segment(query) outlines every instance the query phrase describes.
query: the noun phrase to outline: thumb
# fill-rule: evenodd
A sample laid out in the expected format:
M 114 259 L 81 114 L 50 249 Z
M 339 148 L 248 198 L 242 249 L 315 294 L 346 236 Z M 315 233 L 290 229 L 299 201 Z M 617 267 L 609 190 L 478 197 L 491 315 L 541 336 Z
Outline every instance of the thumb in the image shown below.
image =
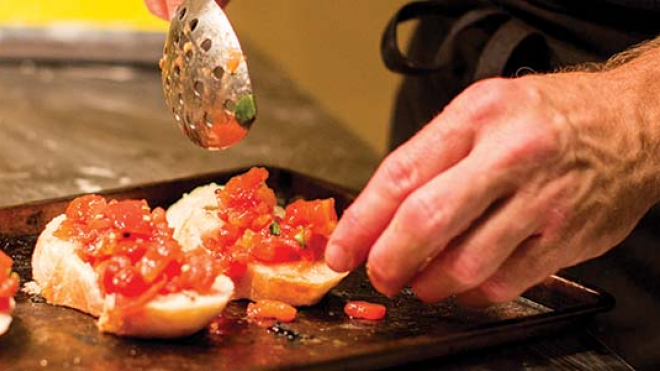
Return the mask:
M 156 16 L 165 20 L 170 20 L 175 12 L 177 7 L 184 1 L 182 0 L 144 0 L 146 5 L 150 12 Z M 228 4 L 230 0 L 216 0 L 219 6 L 224 7 Z

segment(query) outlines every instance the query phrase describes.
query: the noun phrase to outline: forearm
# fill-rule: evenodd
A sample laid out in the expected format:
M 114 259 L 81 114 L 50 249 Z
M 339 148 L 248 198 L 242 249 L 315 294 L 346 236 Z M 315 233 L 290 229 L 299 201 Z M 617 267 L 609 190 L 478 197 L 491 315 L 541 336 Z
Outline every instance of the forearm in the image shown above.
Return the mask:
M 612 85 L 612 92 L 609 98 L 614 106 L 620 110 L 618 124 L 624 126 L 622 134 L 631 134 L 632 143 L 629 151 L 635 152 L 637 162 L 636 166 L 630 169 L 632 177 L 641 192 L 651 205 L 657 203 L 660 199 L 660 37 L 654 39 L 615 56 L 604 64 L 604 78 L 610 81 Z
M 588 120 L 580 120 L 586 123 L 575 129 L 583 142 L 607 143 L 600 152 L 608 157 L 616 156 L 621 159 L 621 175 L 631 178 L 627 188 L 619 191 L 630 193 L 631 200 L 637 200 L 648 207 L 660 201 L 660 130 L 660 36 L 615 55 L 604 63 L 591 63 L 573 66 L 561 70 L 554 76 L 559 80 L 573 81 L 574 85 L 582 85 L 573 105 L 575 111 L 574 116 L 593 116 Z M 588 151 L 592 157 L 597 151 Z M 584 160 L 577 154 L 577 161 Z

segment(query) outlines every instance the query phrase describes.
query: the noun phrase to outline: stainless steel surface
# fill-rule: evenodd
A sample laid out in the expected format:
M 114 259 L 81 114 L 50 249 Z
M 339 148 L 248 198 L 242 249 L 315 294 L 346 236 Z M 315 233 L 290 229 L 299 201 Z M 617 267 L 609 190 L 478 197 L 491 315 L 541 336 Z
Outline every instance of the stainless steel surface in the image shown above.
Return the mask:
M 163 91 L 165 96 L 165 100 L 180 128 L 194 143 L 211 150 L 223 149 L 234 145 L 246 135 L 256 116 L 256 107 L 245 57 L 235 33 L 224 12 L 213 0 L 185 0 L 178 8 L 171 22 L 161 61 Z

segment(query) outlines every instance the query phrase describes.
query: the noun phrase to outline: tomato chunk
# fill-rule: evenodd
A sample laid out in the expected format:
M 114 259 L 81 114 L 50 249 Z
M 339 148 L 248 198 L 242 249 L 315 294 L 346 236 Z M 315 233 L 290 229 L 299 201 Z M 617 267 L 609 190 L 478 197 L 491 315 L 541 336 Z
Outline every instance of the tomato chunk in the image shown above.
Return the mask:
M 347 303 L 344 308 L 345 314 L 352 318 L 372 320 L 380 320 L 385 316 L 386 312 L 386 307 L 381 304 L 372 303 L 364 301 L 353 301 Z
M 12 271 L 13 259 L 1 250 L 0 251 L 0 313 L 6 313 L 10 311 L 10 300 L 18 290 L 20 282 L 18 274 Z
M 236 176 L 229 180 L 224 188 L 217 191 L 218 216 L 223 222 L 222 226 L 214 233 L 205 237 L 203 242 L 205 247 L 225 262 L 225 273 L 233 278 L 239 278 L 245 270 L 245 266 L 254 260 L 268 264 L 303 260 L 313 262 L 322 259 L 327 242 L 337 223 L 334 199 L 313 200 L 309 201 L 297 200 L 286 206 L 283 213 L 276 213 L 276 199 L 274 191 L 266 184 L 269 174 L 265 168 L 253 168 L 245 173 Z
M 11 298 L 9 297 L 0 297 L 0 313 L 7 313 L 11 311 Z
M 249 303 L 247 309 L 247 318 L 251 320 L 266 319 L 275 319 L 282 322 L 291 322 L 296 319 L 297 312 L 296 308 L 288 304 L 274 300 L 261 300 L 254 303 Z
M 185 252 L 173 237 L 173 231 L 168 225 L 165 212 L 162 208 L 151 209 L 145 200 L 108 200 L 98 195 L 85 195 L 71 201 L 67 208 L 65 220 L 54 234 L 58 238 L 78 243 L 77 253 L 80 258 L 91 265 L 97 273 L 101 290 L 105 294 L 115 294 L 117 311 L 125 314 L 138 309 L 159 294 L 175 293 L 184 290 L 192 290 L 203 293 L 210 291 L 215 279 L 222 271 L 221 265 L 207 250 Z

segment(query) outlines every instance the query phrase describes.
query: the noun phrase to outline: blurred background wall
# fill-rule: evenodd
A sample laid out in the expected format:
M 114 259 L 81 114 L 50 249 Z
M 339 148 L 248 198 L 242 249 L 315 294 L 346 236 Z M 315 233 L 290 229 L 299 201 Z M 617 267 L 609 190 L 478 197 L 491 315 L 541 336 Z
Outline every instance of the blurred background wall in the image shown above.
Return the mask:
M 320 105 L 341 121 L 379 153 L 385 153 L 392 103 L 399 77 L 387 71 L 381 62 L 379 47 L 381 34 L 387 21 L 406 0 L 233 0 L 226 10 L 239 36 L 269 56 L 273 62 L 286 71 L 297 85 L 312 96 Z M 111 30 L 137 30 L 151 32 L 166 32 L 167 24 L 151 15 L 140 0 L 0 0 L 0 27 L 65 27 L 83 30 L 89 27 Z

